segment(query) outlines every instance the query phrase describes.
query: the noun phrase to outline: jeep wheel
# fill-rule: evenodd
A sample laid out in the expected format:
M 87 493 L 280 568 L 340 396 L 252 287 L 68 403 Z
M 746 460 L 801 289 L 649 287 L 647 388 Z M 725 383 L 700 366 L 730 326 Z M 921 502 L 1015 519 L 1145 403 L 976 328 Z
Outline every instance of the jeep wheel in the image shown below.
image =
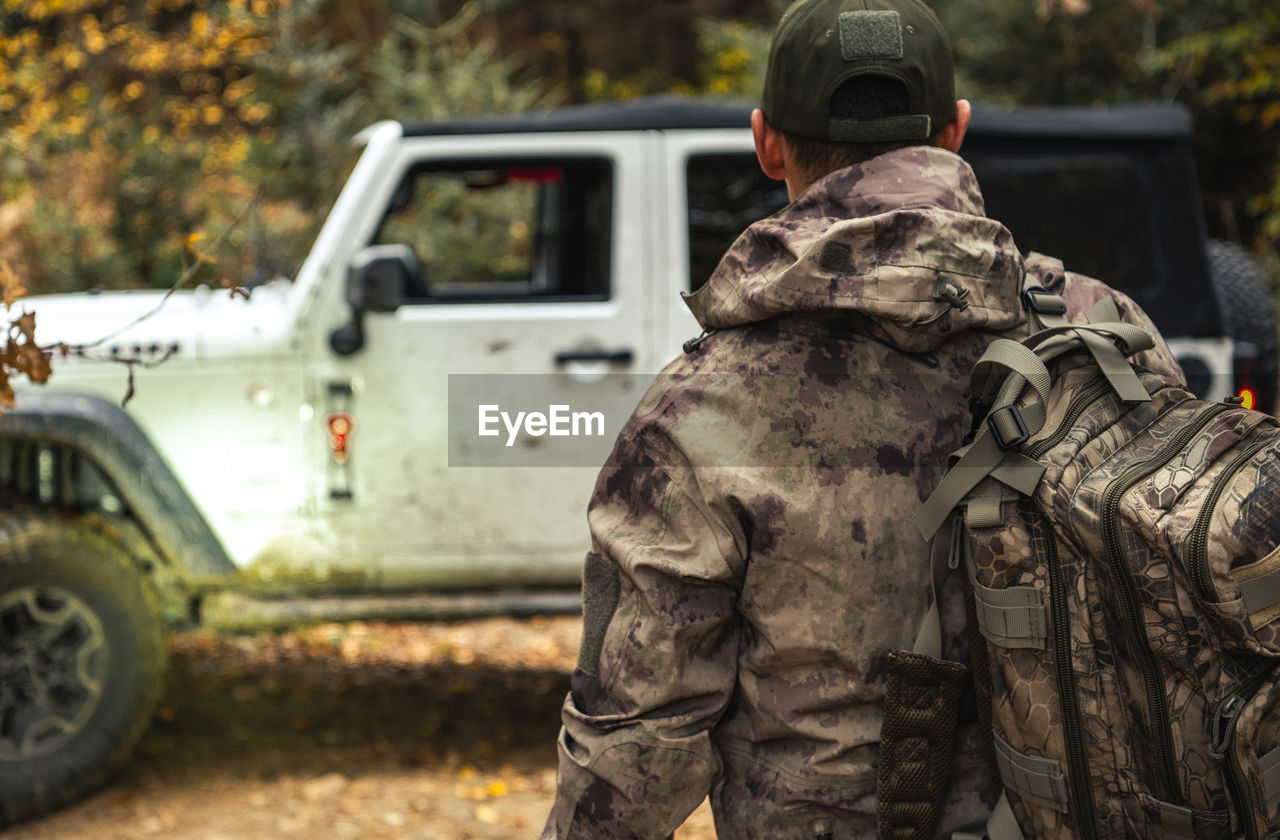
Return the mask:
M 1275 412 L 1280 373 L 1280 362 L 1275 314 L 1271 296 L 1258 266 L 1247 250 L 1236 243 L 1211 239 L 1207 245 L 1210 274 L 1221 305 L 1226 332 L 1234 341 L 1251 344 L 1256 352 L 1252 365 L 1252 382 L 1257 400 L 1255 408 L 1268 412 Z
M 167 640 L 150 585 L 120 546 L 83 522 L 46 516 L 15 514 L 0 517 L 0 827 L 63 804 L 98 785 L 126 756 L 143 733 L 162 690 L 167 660 Z

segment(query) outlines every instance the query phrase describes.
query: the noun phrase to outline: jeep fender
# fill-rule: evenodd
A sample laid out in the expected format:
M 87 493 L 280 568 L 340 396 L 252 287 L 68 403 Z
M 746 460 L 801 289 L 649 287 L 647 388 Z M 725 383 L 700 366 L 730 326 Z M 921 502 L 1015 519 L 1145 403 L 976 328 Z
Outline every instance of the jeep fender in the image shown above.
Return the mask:
M 116 404 L 94 396 L 24 390 L 18 396 L 18 405 L 0 417 L 0 487 L 42 506 L 99 509 L 107 495 L 114 496 L 122 510 L 137 522 L 158 553 L 181 578 L 191 583 L 228 577 L 237 569 L 174 473 L 132 417 Z

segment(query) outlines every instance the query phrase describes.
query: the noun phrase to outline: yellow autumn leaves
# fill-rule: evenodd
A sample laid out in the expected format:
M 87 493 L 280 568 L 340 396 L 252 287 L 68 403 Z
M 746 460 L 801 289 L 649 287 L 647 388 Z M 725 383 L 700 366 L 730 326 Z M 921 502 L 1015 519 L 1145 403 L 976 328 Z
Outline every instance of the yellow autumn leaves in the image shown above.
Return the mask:
M 476 803 L 473 813 L 474 819 L 478 822 L 490 825 L 503 825 L 514 829 L 527 827 L 527 819 L 519 813 L 507 813 L 494 803 L 514 792 L 526 792 L 539 790 L 539 781 L 535 778 L 518 773 L 514 768 L 505 765 L 500 772 L 500 778 L 482 778 L 478 769 L 470 765 L 463 765 L 456 774 L 455 797 Z
M 273 113 L 271 105 L 253 99 L 254 79 L 242 69 L 268 47 L 275 13 L 290 0 L 199 0 L 185 20 L 164 14 L 191 7 L 189 3 L 151 0 L 140 17 L 124 3 L 105 8 L 88 0 L 46 0 L 34 3 L 0 0 L 0 8 L 13 14 L 11 27 L 0 31 L 0 110 L 6 114 L 0 144 L 21 155 L 36 143 L 77 138 L 96 121 L 118 117 L 143 121 L 143 132 L 157 138 L 170 135 L 179 142 L 197 129 L 225 128 L 232 139 L 244 140 L 247 130 L 266 121 Z M 224 152 L 233 156 L 244 148 L 228 144 Z

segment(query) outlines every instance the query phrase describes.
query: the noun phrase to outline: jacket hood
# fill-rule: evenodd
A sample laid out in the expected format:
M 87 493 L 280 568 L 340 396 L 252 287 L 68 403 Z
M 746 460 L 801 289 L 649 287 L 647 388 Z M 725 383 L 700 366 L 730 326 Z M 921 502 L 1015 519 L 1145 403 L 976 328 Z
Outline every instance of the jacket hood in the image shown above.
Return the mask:
M 996 330 L 1010 329 L 1024 320 L 1020 302 L 1024 263 L 1007 228 L 986 216 L 974 173 L 962 158 L 941 148 L 914 145 L 826 175 L 780 212 L 750 226 L 730 248 L 704 287 L 684 299 L 704 329 L 720 329 L 798 313 L 851 318 L 859 329 L 906 351 L 931 351 L 959 330 L 981 327 Z

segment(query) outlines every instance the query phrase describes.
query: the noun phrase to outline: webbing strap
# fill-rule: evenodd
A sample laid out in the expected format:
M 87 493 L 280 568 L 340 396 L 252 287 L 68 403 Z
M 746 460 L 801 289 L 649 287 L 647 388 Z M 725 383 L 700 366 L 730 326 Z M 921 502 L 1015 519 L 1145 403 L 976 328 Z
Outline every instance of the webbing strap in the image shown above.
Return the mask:
M 999 447 L 995 437 L 984 429 L 960 459 L 943 477 L 933 492 L 917 512 L 913 520 L 924 538 L 930 540 L 960 501 L 998 466 L 1006 454 Z
M 1067 305 L 1061 296 L 1050 292 L 1041 285 L 1039 275 L 1025 272 L 1023 280 L 1023 290 L 1022 299 L 1024 307 L 1028 313 L 1028 322 L 1032 333 L 1043 329 L 1068 323 L 1066 319 Z
M 1029 322 L 1032 332 L 1050 327 L 1064 325 L 1069 323 L 1065 317 L 1066 307 L 1065 303 L 1061 297 L 1040 289 L 1029 289 L 1024 294 L 1024 301 L 1028 304 Z
M 986 832 L 988 840 L 1025 840 L 1008 800 L 1007 794 L 1002 790 L 1000 797 L 987 821 Z
M 1023 344 L 1035 348 L 1044 343 L 1045 340 L 1066 333 L 1092 332 L 1112 336 L 1123 344 L 1123 355 L 1131 355 L 1154 347 L 1154 339 L 1147 331 L 1133 324 L 1121 321 L 1081 324 L 1070 324 L 1063 326 L 1048 328 L 1034 334 L 1023 340 Z
M 1017 451 L 1009 451 L 989 476 L 1026 497 L 1034 493 L 1046 468 L 1043 464 Z
M 986 394 L 998 384 L 996 399 L 987 416 L 995 420 L 981 426 L 972 445 L 957 453 L 958 459 L 916 514 L 915 522 L 925 539 L 929 540 L 952 510 L 985 478 L 1004 462 L 1008 453 L 1002 445 L 1018 439 L 1009 435 L 1014 412 L 1029 438 L 1043 429 L 1050 378 L 1046 366 L 1033 348 L 1043 348 L 1056 357 L 1072 343 L 1063 344 L 1057 337 L 1070 334 L 1087 347 L 1114 388 L 1128 401 L 1145 401 L 1151 399 L 1131 366 L 1110 338 L 1118 339 L 1129 353 L 1149 349 L 1155 343 L 1146 331 L 1134 325 L 1121 322 L 1106 322 L 1084 326 L 1067 325 L 1042 330 L 1020 343 L 1001 338 L 993 342 L 974 369 L 971 385 L 971 394 Z M 1037 391 L 1040 401 L 1021 408 L 1014 405 L 1027 384 Z M 980 513 L 989 514 L 992 509 L 989 493 L 980 504 Z
M 1028 755 L 1017 751 L 1001 738 L 998 733 L 993 733 L 1000 776 L 1006 787 L 1012 790 L 1021 797 L 1037 805 L 1066 814 L 1069 802 L 1065 775 L 1059 763 L 1054 759 Z
M 1101 298 L 1086 310 L 1085 315 L 1086 322 L 1092 324 L 1096 323 L 1121 322 L 1122 318 L 1113 296 L 1107 295 Z
M 1194 812 L 1190 808 L 1160 801 L 1159 806 L 1161 825 L 1164 830 L 1164 836 L 1170 840 L 1195 840 Z
M 931 546 L 931 574 L 932 602 L 919 630 L 913 647 L 914 651 L 936 659 L 943 659 L 939 596 L 941 591 L 951 571 L 958 567 L 968 557 L 968 546 L 966 537 L 962 530 L 955 526 L 955 517 L 946 520 L 945 526 L 933 535 Z
M 1280 804 L 1280 746 L 1258 757 L 1261 781 L 1267 812 L 1274 812 Z
M 1036 333 L 1024 340 L 1024 344 L 1041 352 L 1051 341 L 1056 345 L 1062 335 L 1073 335 L 1089 350 L 1100 370 L 1105 374 L 1115 390 L 1127 401 L 1146 401 L 1150 398 L 1125 356 L 1153 348 L 1154 340 L 1148 332 L 1135 325 L 1123 322 L 1099 322 L 1086 325 L 1071 325 L 1049 328 Z M 1117 347 L 1116 340 L 1122 347 Z
M 1043 474 L 1044 466 L 1022 454 L 1012 450 L 1002 451 L 998 442 L 988 428 L 983 427 L 974 443 L 956 451 L 957 460 L 915 515 L 914 521 L 924 538 L 930 540 L 955 507 L 989 475 L 993 478 L 1025 495 L 1031 495 Z M 1021 416 L 1031 435 L 1043 428 L 1045 416 L 1044 404 L 1036 404 L 1022 411 Z
M 1151 398 L 1142 384 L 1133 368 L 1113 342 L 1099 334 L 1086 329 L 1080 329 L 1077 333 L 1091 353 L 1100 370 L 1123 401 L 1130 402 L 1149 401 Z
M 951 834 L 950 840 L 1025 840 L 1008 800 L 1006 793 L 1002 791 L 998 800 L 986 822 L 984 834 L 979 834 L 972 832 L 955 832 Z
M 1013 387 L 1020 393 L 1022 389 L 1022 382 L 1029 384 L 1035 389 L 1042 402 L 1047 400 L 1051 379 L 1047 367 L 1031 348 L 1022 343 L 1006 339 L 997 339 L 992 342 L 974 367 L 971 376 L 971 393 L 991 398 L 995 396 L 992 386 L 1000 386 L 1011 373 L 1019 375 L 1023 380 Z
M 1255 628 L 1264 624 L 1275 617 L 1272 607 L 1280 603 L 1280 566 L 1276 562 L 1280 557 L 1276 550 L 1252 566 L 1257 568 L 1244 567 L 1232 571 L 1232 577 L 1236 580 L 1244 606 Z
M 1016 586 L 1000 589 L 988 588 L 972 580 L 979 631 L 994 645 L 1006 648 L 1028 648 L 1045 649 L 1048 637 L 1047 616 L 1042 591 L 1032 586 Z
M 1015 451 L 1008 451 L 1001 463 L 968 494 L 965 506 L 965 524 L 971 529 L 998 527 L 1004 523 L 1003 502 L 1032 496 L 1045 470 L 1045 466 Z

